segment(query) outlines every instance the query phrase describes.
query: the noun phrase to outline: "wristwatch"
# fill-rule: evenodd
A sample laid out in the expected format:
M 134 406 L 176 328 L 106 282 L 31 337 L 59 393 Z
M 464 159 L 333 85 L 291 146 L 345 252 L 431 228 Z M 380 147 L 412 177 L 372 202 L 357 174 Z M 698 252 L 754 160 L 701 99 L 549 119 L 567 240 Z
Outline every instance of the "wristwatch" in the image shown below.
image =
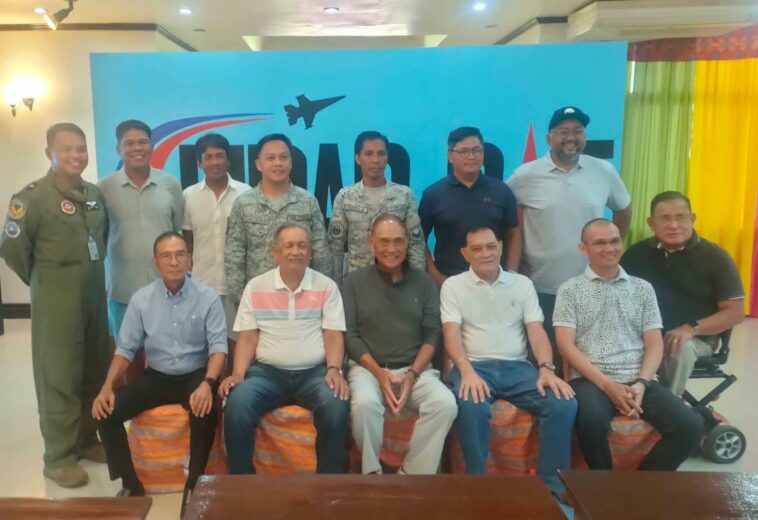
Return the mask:
M 406 371 L 409 373 L 414 377 L 414 382 L 418 380 L 420 376 L 419 372 L 413 369 L 414 368 L 410 368 Z
M 652 385 L 652 381 L 648 379 L 640 378 L 636 378 L 638 379 L 635 379 L 634 383 L 641 383 L 647 390 Z
M 211 377 L 206 377 L 202 380 L 207 383 L 209 383 L 208 384 L 213 392 L 215 392 L 219 383 L 218 380 Z
M 341 368 L 337 366 L 333 365 L 329 365 L 327 368 L 327 372 L 331 369 L 337 370 L 341 377 L 343 374 L 343 372 Z
M 547 368 L 547 369 L 552 371 L 555 372 L 556 368 L 554 364 L 551 362 L 542 362 L 544 363 L 540 363 L 538 368 Z

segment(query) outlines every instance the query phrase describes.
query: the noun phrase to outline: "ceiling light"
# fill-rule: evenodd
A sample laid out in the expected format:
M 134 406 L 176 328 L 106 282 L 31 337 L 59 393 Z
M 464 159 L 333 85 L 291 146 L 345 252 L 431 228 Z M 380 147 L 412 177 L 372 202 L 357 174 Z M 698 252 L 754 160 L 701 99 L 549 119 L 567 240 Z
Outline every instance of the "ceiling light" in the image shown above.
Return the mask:
M 339 12 L 341 8 L 332 6 L 330 7 L 325 7 L 323 8 L 323 12 L 329 14 L 334 14 Z
M 485 2 L 478 2 L 473 5 L 473 9 L 476 11 L 481 11 L 485 10 L 487 6 Z
M 47 13 L 47 11 L 45 8 L 41 7 L 38 7 L 34 8 L 34 13 L 38 14 L 39 15 L 43 15 Z
M 74 10 L 73 4 L 75 0 L 68 0 L 69 6 L 56 12 L 52 16 L 47 13 L 43 14 L 43 18 L 47 24 L 52 30 L 56 30 L 62 21 L 69 16 L 69 14 Z
M 181 15 L 190 15 L 192 14 L 192 10 L 188 8 L 181 8 L 180 7 L 179 12 Z

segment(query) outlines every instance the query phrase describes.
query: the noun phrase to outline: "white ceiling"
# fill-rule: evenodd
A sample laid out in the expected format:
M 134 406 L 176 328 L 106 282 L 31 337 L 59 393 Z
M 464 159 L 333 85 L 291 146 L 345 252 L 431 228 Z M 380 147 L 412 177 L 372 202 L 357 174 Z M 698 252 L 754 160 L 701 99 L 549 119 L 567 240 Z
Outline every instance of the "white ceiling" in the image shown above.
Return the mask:
M 567 16 L 590 4 L 592 0 L 484 0 L 488 8 L 479 12 L 473 10 L 474 0 L 124 0 L 77 0 L 73 12 L 63 23 L 158 23 L 196 49 L 206 51 L 214 50 L 348 48 L 484 45 L 496 43 L 539 17 Z M 41 17 L 33 12 L 33 7 L 44 7 L 51 13 L 68 6 L 65 0 L 0 0 L 0 24 L 42 24 Z M 701 0 L 645 0 L 633 3 L 679 5 L 714 3 Z M 326 6 L 340 7 L 339 14 L 327 14 L 322 10 Z M 188 16 L 178 14 L 179 7 L 188 7 L 194 11 Z M 744 0 L 721 0 L 717 3 L 744 3 Z

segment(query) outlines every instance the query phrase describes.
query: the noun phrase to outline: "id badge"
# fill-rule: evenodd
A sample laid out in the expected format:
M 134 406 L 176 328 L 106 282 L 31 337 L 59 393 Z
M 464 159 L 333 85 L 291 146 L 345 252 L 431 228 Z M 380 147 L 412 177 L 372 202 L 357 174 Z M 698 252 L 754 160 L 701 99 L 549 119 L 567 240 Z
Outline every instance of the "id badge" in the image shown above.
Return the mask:
M 99 260 L 99 254 L 97 244 L 91 233 L 88 238 L 88 246 L 89 256 L 91 261 L 95 261 Z

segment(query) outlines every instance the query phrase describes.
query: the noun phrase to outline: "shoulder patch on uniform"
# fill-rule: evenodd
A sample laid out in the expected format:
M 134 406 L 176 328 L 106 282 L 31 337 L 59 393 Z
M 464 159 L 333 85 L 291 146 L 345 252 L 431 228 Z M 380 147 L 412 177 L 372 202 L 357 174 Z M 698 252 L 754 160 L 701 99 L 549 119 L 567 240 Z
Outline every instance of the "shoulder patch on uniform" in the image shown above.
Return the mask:
M 423 237 L 423 233 L 421 227 L 417 227 L 410 232 L 411 238 L 416 239 L 420 239 Z
M 329 231 L 331 236 L 334 237 L 340 237 L 343 235 L 344 231 L 342 224 L 333 222 L 330 222 L 330 227 Z
M 13 220 L 19 220 L 24 217 L 26 209 L 25 205 L 18 199 L 14 199 L 11 200 L 8 211 L 8 217 Z
M 38 185 L 34 182 L 33 182 L 29 184 L 28 184 L 25 189 L 28 190 L 33 190 Z
M 7 222 L 4 228 L 5 234 L 10 238 L 16 238 L 20 235 L 21 231 L 20 226 L 16 222 L 11 220 Z

